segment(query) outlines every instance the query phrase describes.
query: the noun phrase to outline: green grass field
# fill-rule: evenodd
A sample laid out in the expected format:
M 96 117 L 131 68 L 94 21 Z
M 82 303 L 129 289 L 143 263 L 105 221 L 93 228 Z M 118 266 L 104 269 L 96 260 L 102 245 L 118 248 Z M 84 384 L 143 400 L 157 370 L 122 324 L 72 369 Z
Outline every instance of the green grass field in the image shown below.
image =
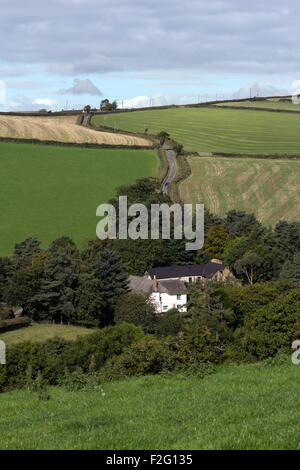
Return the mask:
M 281 160 L 246 158 L 198 157 L 188 157 L 192 171 L 192 175 L 181 183 L 180 188 L 181 197 L 185 203 L 198 203 L 202 202 L 215 214 L 224 215 L 230 209 L 246 210 L 248 212 L 254 212 L 261 221 L 268 225 L 273 225 L 280 220 L 300 221 L 300 161 L 292 160 Z
M 149 376 L 102 384 L 105 396 L 99 391 L 87 392 L 69 392 L 60 388 L 50 388 L 50 401 L 40 401 L 35 392 L 22 391 L 0 394 L 0 449 L 175 449 L 300 449 L 299 366 L 294 366 L 288 358 L 286 365 L 268 366 L 256 365 L 220 367 L 217 373 L 202 380 L 196 378 Z
M 4 333 L 0 333 L 0 339 L 5 342 L 6 346 L 10 347 L 8 346 L 18 343 L 26 341 L 40 342 L 57 337 L 62 338 L 68 340 L 75 340 L 79 336 L 83 336 L 94 332 L 95 330 L 82 327 L 75 326 L 44 324 L 32 324 L 31 326 L 24 328 L 6 332 Z
M 10 254 L 16 242 L 20 242 L 29 236 L 37 237 L 45 246 L 59 236 L 70 236 L 81 248 L 87 239 L 94 237 L 97 223 L 96 209 L 99 204 L 106 202 L 115 195 L 115 189 L 118 185 L 133 183 L 137 178 L 157 175 L 160 167 L 160 161 L 156 152 L 150 150 L 110 149 L 91 149 L 23 144 L 0 143 L 0 217 L 1 223 L 0 256 Z
M 238 107 L 257 108 L 276 109 L 285 111 L 289 111 L 300 112 L 300 105 L 296 105 L 291 102 L 293 101 L 287 102 L 289 101 L 281 101 L 266 100 L 262 101 L 248 101 L 232 102 L 222 103 L 214 105 L 219 107 L 234 106 Z
M 185 150 L 203 152 L 236 152 L 250 154 L 300 154 L 300 114 L 276 113 L 267 113 L 251 111 L 235 110 L 217 107 L 206 108 L 182 108 L 142 111 L 102 115 L 98 115 L 93 118 L 93 124 L 109 126 L 134 132 L 143 132 L 146 127 L 150 134 L 155 134 L 162 130 L 169 132 L 172 138 L 184 145 Z

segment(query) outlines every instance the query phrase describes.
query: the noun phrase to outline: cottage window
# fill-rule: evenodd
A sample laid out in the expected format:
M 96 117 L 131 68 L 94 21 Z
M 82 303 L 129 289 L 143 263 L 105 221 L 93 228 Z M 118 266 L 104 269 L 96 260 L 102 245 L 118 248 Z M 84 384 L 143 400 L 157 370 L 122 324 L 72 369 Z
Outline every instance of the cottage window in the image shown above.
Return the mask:
M 181 300 L 181 295 L 179 293 L 177 296 L 177 300 Z

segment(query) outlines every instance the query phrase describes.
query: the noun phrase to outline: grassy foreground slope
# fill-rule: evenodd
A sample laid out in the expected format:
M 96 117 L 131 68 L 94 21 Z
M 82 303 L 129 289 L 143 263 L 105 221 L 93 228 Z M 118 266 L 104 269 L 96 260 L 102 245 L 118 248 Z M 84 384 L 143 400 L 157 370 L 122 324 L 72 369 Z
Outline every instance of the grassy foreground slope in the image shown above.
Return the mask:
M 276 113 L 265 113 L 258 111 L 252 111 L 236 110 L 217 107 L 209 107 L 207 108 L 179 108 L 131 112 L 102 115 L 96 115 L 93 119 L 93 124 L 113 127 L 134 132 L 143 132 L 147 127 L 150 134 L 155 134 L 163 130 L 169 132 L 174 139 L 184 145 L 185 150 L 203 152 L 234 152 L 254 154 L 300 154 L 300 114 Z
M 90 143 L 117 145 L 141 145 L 146 146 L 150 145 L 148 140 L 133 136 L 124 135 L 106 132 L 99 132 L 76 124 L 79 116 L 67 116 L 59 117 L 20 116 L 0 115 L 0 137 L 32 139 L 47 140 L 61 142 Z
M 279 366 L 254 365 L 221 367 L 217 373 L 202 380 L 194 377 L 186 378 L 178 376 L 165 377 L 153 376 L 135 378 L 103 385 L 105 396 L 100 391 L 86 392 L 69 392 L 60 388 L 50 388 L 50 401 L 40 401 L 35 392 L 17 391 L 0 395 L 1 418 L 0 423 L 0 449 L 187 449 L 300 449 L 299 428 L 300 411 L 299 404 L 299 366 L 295 366 L 288 360 L 287 364 Z
M 0 334 L 0 340 L 4 341 L 7 346 L 26 341 L 40 342 L 57 337 L 62 338 L 68 340 L 75 340 L 79 336 L 83 336 L 94 332 L 94 330 L 76 326 L 44 324 L 34 324 L 28 327 L 3 333 Z
M 192 171 L 192 175 L 181 183 L 180 188 L 181 197 L 184 202 L 203 203 L 214 213 L 223 215 L 232 208 L 249 212 L 254 212 L 261 221 L 268 225 L 276 224 L 279 220 L 300 221 L 300 161 L 294 160 L 273 160 L 249 158 L 242 159 L 234 158 L 208 157 L 189 157 L 189 161 Z
M 69 236 L 82 247 L 87 238 L 94 237 L 97 223 L 96 210 L 99 204 L 107 202 L 115 193 L 115 188 L 123 184 L 133 183 L 137 178 L 157 175 L 160 165 L 157 153 L 149 150 L 90 149 L 22 144 L 0 143 L 0 216 L 1 224 L 0 247 L 0 256 L 10 254 L 15 244 L 30 236 L 36 237 L 42 241 L 44 246 L 60 236 Z

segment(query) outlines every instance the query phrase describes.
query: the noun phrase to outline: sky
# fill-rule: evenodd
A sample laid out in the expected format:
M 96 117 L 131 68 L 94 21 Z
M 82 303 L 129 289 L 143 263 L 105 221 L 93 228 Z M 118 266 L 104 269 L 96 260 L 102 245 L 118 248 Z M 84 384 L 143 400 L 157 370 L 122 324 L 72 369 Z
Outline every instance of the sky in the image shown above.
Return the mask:
M 98 108 L 102 99 L 117 100 L 120 107 L 134 107 L 167 104 L 180 104 L 219 99 L 241 98 L 257 94 L 261 96 L 282 95 L 291 93 L 293 82 L 300 80 L 300 32 L 299 25 L 300 3 L 296 0 L 278 1 L 262 0 L 187 0 L 88 0 L 1 0 L 0 21 L 0 110 L 34 110 L 44 108 L 54 110 L 80 108 L 87 104 Z

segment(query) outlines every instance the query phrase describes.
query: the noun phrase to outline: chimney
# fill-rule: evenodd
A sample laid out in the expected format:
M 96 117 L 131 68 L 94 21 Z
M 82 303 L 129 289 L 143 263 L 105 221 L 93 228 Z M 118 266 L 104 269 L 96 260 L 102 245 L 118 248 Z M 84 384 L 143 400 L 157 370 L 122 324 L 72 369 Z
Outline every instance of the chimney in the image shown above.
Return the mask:
M 158 283 L 156 278 L 156 274 L 155 276 L 154 274 L 153 283 L 154 292 L 158 292 Z

